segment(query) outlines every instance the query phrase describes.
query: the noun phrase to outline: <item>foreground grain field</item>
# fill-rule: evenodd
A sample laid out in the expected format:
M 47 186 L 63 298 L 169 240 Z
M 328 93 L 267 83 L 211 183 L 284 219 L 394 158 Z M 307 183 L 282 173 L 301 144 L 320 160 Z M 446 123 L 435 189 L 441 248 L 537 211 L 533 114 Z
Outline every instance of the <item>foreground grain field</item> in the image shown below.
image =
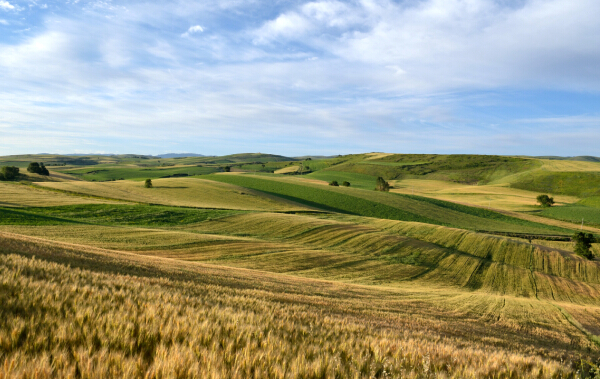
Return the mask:
M 527 300 L 511 297 L 495 298 L 449 292 L 433 292 L 425 288 L 384 289 L 297 278 L 256 271 L 138 256 L 116 251 L 62 244 L 3 233 L 0 248 L 0 279 L 3 301 L 0 335 L 1 356 L 0 377 L 60 377 L 75 376 L 98 378 L 110 376 L 159 378 L 164 377 L 263 378 L 405 377 L 474 378 L 573 378 L 581 363 L 572 348 L 586 339 L 550 305 L 540 303 L 533 308 Z M 495 316 L 495 308 L 524 317 L 551 312 L 544 327 L 532 318 L 530 327 L 523 329 L 513 320 Z M 24 292 L 31 296 L 13 296 Z

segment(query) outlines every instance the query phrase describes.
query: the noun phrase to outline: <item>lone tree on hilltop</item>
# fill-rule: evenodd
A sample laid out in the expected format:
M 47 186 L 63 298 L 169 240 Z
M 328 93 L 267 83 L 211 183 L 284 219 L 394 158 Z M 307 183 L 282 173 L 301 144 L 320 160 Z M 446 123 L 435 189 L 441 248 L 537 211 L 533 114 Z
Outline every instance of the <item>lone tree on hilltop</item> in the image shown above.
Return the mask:
M 152 188 L 153 186 L 151 179 L 146 179 L 145 182 L 144 187 L 147 188 Z
M 597 241 L 594 235 L 590 233 L 577 232 L 572 238 L 573 241 L 576 242 L 575 249 L 575 253 L 586 258 L 590 260 L 594 258 L 594 254 L 590 251 L 591 245 Z
M 383 191 L 388 192 L 390 187 L 388 182 L 383 179 L 382 177 L 378 177 L 376 183 L 376 187 L 375 189 L 379 191 Z
M 42 162 L 42 163 L 35 162 L 31 162 L 27 168 L 27 171 L 31 173 L 35 173 L 41 175 L 49 176 L 49 172 Z
M 545 194 L 541 194 L 537 196 L 537 202 L 543 207 L 551 207 L 554 203 L 554 199 Z
M 19 172 L 19 168 L 14 166 L 3 166 L 0 170 L 0 180 L 13 180 L 18 177 Z

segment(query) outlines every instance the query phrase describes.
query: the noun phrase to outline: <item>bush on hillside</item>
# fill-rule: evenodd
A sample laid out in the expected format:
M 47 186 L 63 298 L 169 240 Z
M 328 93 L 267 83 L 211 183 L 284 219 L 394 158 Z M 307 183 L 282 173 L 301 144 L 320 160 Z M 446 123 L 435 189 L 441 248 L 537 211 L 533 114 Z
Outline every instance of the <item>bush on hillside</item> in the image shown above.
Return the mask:
M 49 176 L 49 172 L 46 167 L 45 167 L 43 162 L 41 163 L 35 162 L 31 162 L 27 168 L 27 171 L 31 173 L 35 173 L 41 175 Z
M 383 179 L 382 177 L 378 177 L 376 183 L 376 187 L 375 189 L 379 191 L 383 191 L 388 192 L 390 187 L 388 182 Z
M 145 182 L 144 187 L 147 188 L 152 188 L 153 186 L 151 179 L 146 179 Z
M 230 172 L 231 169 L 230 166 L 226 166 L 223 168 L 224 172 Z
M 350 183 L 348 181 L 344 181 L 342 184 L 343 186 L 348 187 L 350 186 Z
M 543 207 L 551 207 L 554 203 L 554 199 L 545 194 L 541 194 L 537 196 L 537 202 Z
M 592 260 L 594 256 L 590 249 L 592 244 L 596 242 L 596 238 L 593 234 L 589 233 L 577 232 L 572 238 L 573 241 L 576 242 L 575 249 L 575 253 L 586 258 Z
M 335 180 L 332 181 L 328 184 L 331 186 L 339 186 L 338 182 Z
M 0 169 L 0 173 L 1 175 L 0 180 L 12 180 L 16 179 L 19 173 L 19 168 L 14 166 L 4 166 Z

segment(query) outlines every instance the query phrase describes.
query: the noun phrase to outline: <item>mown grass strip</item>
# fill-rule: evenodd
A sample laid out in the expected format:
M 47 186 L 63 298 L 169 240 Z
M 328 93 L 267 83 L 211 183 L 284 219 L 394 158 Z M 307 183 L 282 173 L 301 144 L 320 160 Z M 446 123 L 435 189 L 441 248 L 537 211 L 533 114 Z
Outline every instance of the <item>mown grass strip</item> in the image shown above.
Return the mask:
M 424 197 L 399 194 L 392 194 L 369 191 L 348 189 L 348 194 L 324 188 L 259 178 L 253 176 L 231 175 L 210 175 L 203 178 L 237 185 L 261 191 L 314 207 L 336 212 L 363 216 L 405 221 L 414 221 L 474 230 L 478 228 L 503 231 L 519 231 L 536 234 L 571 234 L 570 230 L 519 219 L 488 210 L 458 204 Z M 417 213 L 421 211 L 427 215 Z
M 10 208 L 0 208 L 0 225 L 58 225 L 78 223 L 105 225 L 166 226 L 186 225 L 246 212 L 242 211 L 203 209 L 196 209 L 175 207 L 144 205 L 83 204 L 85 205 L 75 205 L 48 207 L 32 207 L 25 210 Z

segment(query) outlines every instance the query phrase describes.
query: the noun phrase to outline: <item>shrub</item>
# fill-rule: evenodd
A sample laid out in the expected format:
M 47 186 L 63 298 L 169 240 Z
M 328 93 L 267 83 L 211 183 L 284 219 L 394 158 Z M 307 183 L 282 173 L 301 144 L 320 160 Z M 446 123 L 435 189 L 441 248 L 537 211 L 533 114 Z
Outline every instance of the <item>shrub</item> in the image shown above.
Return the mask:
M 543 207 L 551 207 L 554 203 L 554 202 L 553 198 L 548 196 L 549 195 L 541 194 L 537 196 L 537 202 Z
M 147 188 L 151 188 L 153 187 L 151 179 L 146 179 L 145 182 L 144 187 Z
M 375 189 L 379 191 L 383 191 L 388 192 L 390 187 L 388 182 L 383 179 L 382 177 L 378 177 L 376 183 L 376 187 Z
M 576 242 L 575 253 L 586 258 L 592 260 L 594 256 L 590 249 L 591 248 L 591 244 L 596 242 L 596 239 L 593 234 L 589 233 L 577 232 L 572 238 L 573 241 Z
M 348 181 L 344 181 L 342 184 L 343 186 L 348 187 L 350 186 L 350 183 Z
M 231 170 L 230 166 L 226 166 L 223 168 L 224 172 L 230 172 L 230 168 Z
M 332 181 L 328 184 L 331 186 L 339 186 L 338 182 L 335 180 Z
M 1 180 L 12 180 L 16 178 L 18 176 L 19 172 L 19 168 L 14 166 L 3 166 L 0 170 L 1 175 L 2 173 L 3 179 Z

